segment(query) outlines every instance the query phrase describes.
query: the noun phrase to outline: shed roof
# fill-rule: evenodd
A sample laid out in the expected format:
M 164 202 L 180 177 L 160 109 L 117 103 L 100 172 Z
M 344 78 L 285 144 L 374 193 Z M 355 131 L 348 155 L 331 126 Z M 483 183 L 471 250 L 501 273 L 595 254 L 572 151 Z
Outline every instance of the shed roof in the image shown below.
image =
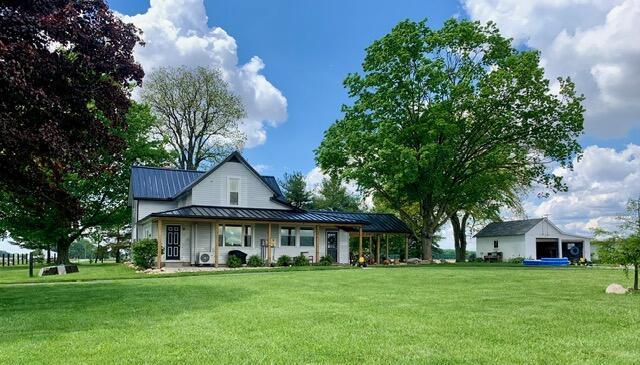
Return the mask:
M 496 222 L 490 223 L 477 233 L 474 237 L 483 237 L 506 236 L 511 236 L 524 235 L 545 218 L 536 218 L 538 219 L 516 220 L 512 221 Z

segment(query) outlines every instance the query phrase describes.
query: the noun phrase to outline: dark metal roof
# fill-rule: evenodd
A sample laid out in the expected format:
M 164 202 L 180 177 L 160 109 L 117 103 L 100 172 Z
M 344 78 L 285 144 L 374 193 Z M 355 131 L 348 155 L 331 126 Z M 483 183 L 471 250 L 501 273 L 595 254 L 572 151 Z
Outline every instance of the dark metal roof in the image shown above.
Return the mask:
M 357 220 L 364 221 L 369 223 L 363 227 L 363 232 L 394 233 L 405 233 L 409 234 L 412 233 L 411 229 L 401 220 L 392 214 L 382 213 L 371 213 L 349 212 L 319 211 L 313 211 L 314 213 L 323 214 Z
M 133 199 L 146 199 L 169 200 L 191 183 L 200 177 L 204 172 L 199 171 L 174 169 L 139 166 L 133 166 L 131 173 L 131 191 Z
M 289 205 L 282 192 L 275 177 L 271 176 L 260 176 L 236 151 L 226 159 L 211 170 L 206 172 L 202 171 L 186 170 L 141 166 L 136 166 L 132 167 L 131 180 L 131 189 L 133 199 L 141 199 L 170 200 L 174 199 L 189 189 L 225 162 L 229 161 L 243 163 L 262 180 L 265 184 L 274 194 L 274 200 L 282 204 Z
M 492 222 L 486 226 L 475 235 L 475 237 L 509 236 L 522 235 L 526 233 L 545 218 L 539 218 L 537 219 L 532 219 L 511 221 L 499 222 Z
M 301 223 L 327 223 L 339 225 L 363 225 L 368 223 L 366 221 L 344 216 L 315 212 L 295 210 L 262 209 L 258 208 L 245 208 L 210 206 L 203 206 L 193 205 L 157 213 L 153 213 L 149 216 L 156 217 L 204 218 L 217 219 L 264 221 Z

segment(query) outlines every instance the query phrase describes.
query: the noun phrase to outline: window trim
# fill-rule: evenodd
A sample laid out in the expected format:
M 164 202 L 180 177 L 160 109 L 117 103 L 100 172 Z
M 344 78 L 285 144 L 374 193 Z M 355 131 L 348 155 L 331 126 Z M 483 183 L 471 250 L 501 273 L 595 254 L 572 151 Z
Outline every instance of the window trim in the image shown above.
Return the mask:
M 232 206 L 241 206 L 241 178 L 238 176 L 227 176 L 227 205 Z M 232 204 L 231 201 L 231 194 L 232 192 L 230 188 L 231 188 L 231 181 L 233 180 L 237 180 L 237 193 L 238 197 L 237 200 L 237 204 Z

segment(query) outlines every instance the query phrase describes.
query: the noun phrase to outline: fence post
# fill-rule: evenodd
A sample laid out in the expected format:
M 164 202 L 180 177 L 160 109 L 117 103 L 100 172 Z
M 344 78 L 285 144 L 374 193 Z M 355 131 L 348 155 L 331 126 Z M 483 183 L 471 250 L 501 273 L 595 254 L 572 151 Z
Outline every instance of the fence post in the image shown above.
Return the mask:
M 34 267 L 33 262 L 33 252 L 30 252 L 29 255 L 29 277 L 33 277 L 33 269 Z
M 13 266 L 16 266 L 15 255 L 16 255 L 15 253 L 13 254 L 12 255 Z

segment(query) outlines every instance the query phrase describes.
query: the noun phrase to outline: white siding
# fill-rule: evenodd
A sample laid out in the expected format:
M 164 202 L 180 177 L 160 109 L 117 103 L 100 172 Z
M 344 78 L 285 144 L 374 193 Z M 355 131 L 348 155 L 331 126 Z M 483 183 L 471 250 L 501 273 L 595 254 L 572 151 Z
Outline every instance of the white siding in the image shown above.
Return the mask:
M 240 186 L 239 207 L 265 208 L 278 209 L 290 209 L 282 205 L 273 202 L 269 199 L 273 196 L 273 192 L 243 164 L 235 162 L 227 162 L 221 166 L 199 183 L 192 188 L 190 204 L 197 205 L 224 206 L 229 206 L 228 201 L 227 183 L 228 177 L 238 177 L 240 180 Z
M 138 203 L 138 220 L 144 219 L 144 218 L 153 213 L 164 211 L 177 208 L 177 201 L 161 201 L 143 200 L 139 200 Z
M 517 257 L 528 257 L 525 245 L 525 235 L 521 235 L 519 236 L 510 236 L 488 237 L 478 237 L 476 241 L 476 247 L 477 257 L 482 258 L 490 252 L 503 252 L 503 259 L 506 260 Z M 494 248 L 494 241 L 498 240 L 498 248 Z M 534 250 L 535 248 L 535 241 L 534 243 Z
M 590 258 L 591 249 L 590 244 L 590 240 L 586 238 L 570 235 L 561 232 L 546 220 L 540 222 L 524 235 L 514 236 L 482 237 L 477 238 L 476 245 L 477 256 L 481 258 L 489 252 L 502 252 L 505 260 L 516 257 L 522 257 L 532 259 L 537 257 L 536 246 L 536 239 L 555 239 L 559 240 L 558 246 L 559 250 L 561 241 L 583 242 L 584 257 Z M 494 239 L 499 242 L 499 247 L 494 250 L 493 243 Z

